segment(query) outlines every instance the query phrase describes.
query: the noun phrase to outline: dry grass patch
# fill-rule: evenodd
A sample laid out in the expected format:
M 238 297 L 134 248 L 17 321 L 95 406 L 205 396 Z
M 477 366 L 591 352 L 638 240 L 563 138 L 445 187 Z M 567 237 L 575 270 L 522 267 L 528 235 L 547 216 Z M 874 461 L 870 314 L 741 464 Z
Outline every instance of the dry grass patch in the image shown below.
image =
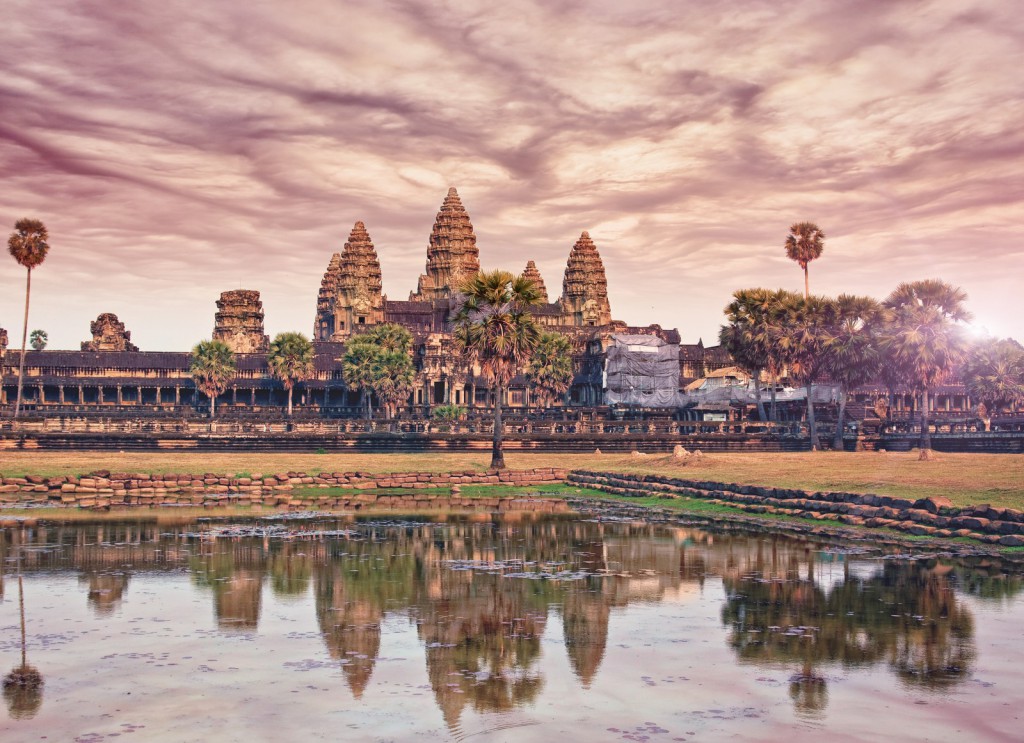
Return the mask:
M 1024 509 L 1024 455 L 970 454 L 938 454 L 930 461 L 919 461 L 917 453 L 855 453 L 833 452 L 805 453 L 740 453 L 714 454 L 678 460 L 664 454 L 635 458 L 627 454 L 545 454 L 507 452 L 506 457 L 509 468 L 555 467 L 676 476 L 683 478 L 805 489 L 867 492 L 904 497 L 947 496 L 959 505 L 983 503 Z M 376 473 L 408 471 L 438 472 L 487 470 L 490 452 L 397 454 L 150 453 L 25 452 L 4 451 L 0 453 L 0 473 L 12 477 L 28 473 L 46 475 L 77 475 L 98 469 L 155 473 L 178 472 L 232 474 L 251 473 L 361 471 Z

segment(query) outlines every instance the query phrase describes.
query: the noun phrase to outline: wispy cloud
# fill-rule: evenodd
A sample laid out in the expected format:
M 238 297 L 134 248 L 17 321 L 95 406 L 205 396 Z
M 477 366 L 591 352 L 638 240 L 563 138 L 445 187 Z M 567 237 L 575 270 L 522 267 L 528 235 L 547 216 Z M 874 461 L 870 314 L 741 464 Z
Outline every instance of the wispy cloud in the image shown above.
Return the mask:
M 241 286 L 262 291 L 269 331 L 311 330 L 320 275 L 356 220 L 365 220 L 381 257 L 386 293 L 403 299 L 422 270 L 430 224 L 448 185 L 457 185 L 476 227 L 484 265 L 520 269 L 532 256 L 555 295 L 569 250 L 581 230 L 589 228 L 605 260 L 614 316 L 633 322 L 678 326 L 686 340 L 714 337 L 731 290 L 751 285 L 800 287 L 801 276 L 780 247 L 790 222 L 813 218 L 829 235 L 824 256 L 810 268 L 815 290 L 885 295 L 898 281 L 937 275 L 966 287 L 978 322 L 996 333 L 1023 336 L 1024 299 L 1017 287 L 1024 264 L 1024 177 L 1019 166 L 1024 150 L 1024 84 L 1009 61 L 1024 53 L 1024 19 L 1007 4 L 937 0 L 904 0 L 870 5 L 844 0 L 735 0 L 729 3 L 543 1 L 494 4 L 302 0 L 293 3 L 199 4 L 178 0 L 131 3 L 11 0 L 0 37 L 0 164 L 4 177 L 0 227 L 31 214 L 49 226 L 54 250 L 34 278 L 32 326 L 48 329 L 53 347 L 76 347 L 99 312 L 117 311 L 143 349 L 182 349 L 210 333 L 217 294 Z M 11 259 L 0 261 L 0 326 L 19 331 L 23 273 Z

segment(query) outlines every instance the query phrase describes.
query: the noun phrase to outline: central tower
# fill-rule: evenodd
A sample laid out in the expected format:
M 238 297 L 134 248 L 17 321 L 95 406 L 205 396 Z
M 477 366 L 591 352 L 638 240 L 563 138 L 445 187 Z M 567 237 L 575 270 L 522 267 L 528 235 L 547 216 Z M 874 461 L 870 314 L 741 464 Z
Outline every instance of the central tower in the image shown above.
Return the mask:
M 480 270 L 479 255 L 472 224 L 456 190 L 453 186 L 448 192 L 436 217 L 429 241 L 425 275 L 420 276 L 416 292 L 410 294 L 410 300 L 428 301 L 448 298 L 456 293 L 460 284 Z

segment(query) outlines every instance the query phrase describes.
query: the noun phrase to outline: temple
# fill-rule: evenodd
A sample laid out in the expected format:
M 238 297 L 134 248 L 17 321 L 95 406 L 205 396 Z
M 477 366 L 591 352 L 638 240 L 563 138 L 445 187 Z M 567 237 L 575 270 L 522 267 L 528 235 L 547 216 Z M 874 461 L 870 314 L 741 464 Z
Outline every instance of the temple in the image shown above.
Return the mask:
M 472 221 L 455 187 L 444 198 L 428 237 L 425 270 L 406 300 L 391 300 L 384 294 L 382 265 L 366 224 L 356 220 L 341 251 L 330 257 L 316 297 L 312 337 L 316 353 L 316 373 L 297 388 L 295 402 L 301 414 L 337 417 L 360 415 L 359 394 L 345 386 L 340 369 L 346 340 L 381 323 L 399 323 L 413 334 L 416 377 L 405 412 L 428 417 L 433 406 L 451 403 L 471 409 L 494 404 L 488 380 L 457 352 L 450 319 L 462 283 L 480 270 L 480 252 Z M 584 230 L 568 250 L 560 296 L 553 300 L 534 260 L 528 260 L 522 274 L 536 284 L 541 300 L 532 312 L 544 329 L 570 339 L 575 378 L 560 405 L 594 407 L 614 403 L 671 408 L 677 403 L 665 361 L 678 355 L 678 391 L 707 376 L 726 373 L 733 363 L 722 347 L 681 343 L 679 332 L 655 324 L 635 328 L 613 318 L 605 268 L 596 241 Z M 24 396 L 25 409 L 38 413 L 112 413 L 184 414 L 207 402 L 196 390 L 189 373 L 189 352 L 141 352 L 131 341 L 131 334 L 115 314 L 103 313 L 90 326 L 92 339 L 81 344 L 81 351 L 43 350 L 26 352 Z M 237 356 L 237 374 L 216 404 L 220 414 L 279 415 L 287 399 L 284 389 L 269 373 L 266 360 L 269 344 L 259 291 L 239 289 L 223 292 L 217 300 L 212 338 L 226 343 Z M 630 367 L 629 355 L 657 350 L 660 381 L 655 391 L 633 382 L 629 373 L 620 376 L 622 388 L 609 397 L 609 357 L 617 357 Z M 0 405 L 14 406 L 20 350 L 9 348 L 7 333 L 0 328 Z M 532 404 L 528 381 L 519 376 L 512 381 L 505 404 L 514 409 L 529 409 Z M 951 393 L 937 405 L 969 405 L 960 388 L 958 399 Z

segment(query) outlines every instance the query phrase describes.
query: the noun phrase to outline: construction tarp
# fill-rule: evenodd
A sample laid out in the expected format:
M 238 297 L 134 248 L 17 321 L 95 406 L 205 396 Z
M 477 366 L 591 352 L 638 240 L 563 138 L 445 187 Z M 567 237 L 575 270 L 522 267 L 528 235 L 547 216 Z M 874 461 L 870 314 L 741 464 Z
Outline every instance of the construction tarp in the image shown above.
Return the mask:
M 752 385 L 733 385 L 704 390 L 692 390 L 683 397 L 683 404 L 698 405 L 706 403 L 722 403 L 740 405 L 754 405 L 756 401 L 756 393 Z M 825 384 L 814 384 L 813 389 L 813 399 L 816 404 L 835 404 L 838 400 L 839 389 L 837 385 Z M 806 387 L 780 389 L 776 394 L 776 402 L 806 401 Z M 770 390 L 761 388 L 762 403 L 768 405 L 771 398 Z
M 603 383 L 605 403 L 610 405 L 619 404 L 634 405 L 642 407 L 678 407 L 681 403 L 679 392 L 679 344 L 669 343 L 656 336 L 619 334 L 613 334 L 606 354 Z

